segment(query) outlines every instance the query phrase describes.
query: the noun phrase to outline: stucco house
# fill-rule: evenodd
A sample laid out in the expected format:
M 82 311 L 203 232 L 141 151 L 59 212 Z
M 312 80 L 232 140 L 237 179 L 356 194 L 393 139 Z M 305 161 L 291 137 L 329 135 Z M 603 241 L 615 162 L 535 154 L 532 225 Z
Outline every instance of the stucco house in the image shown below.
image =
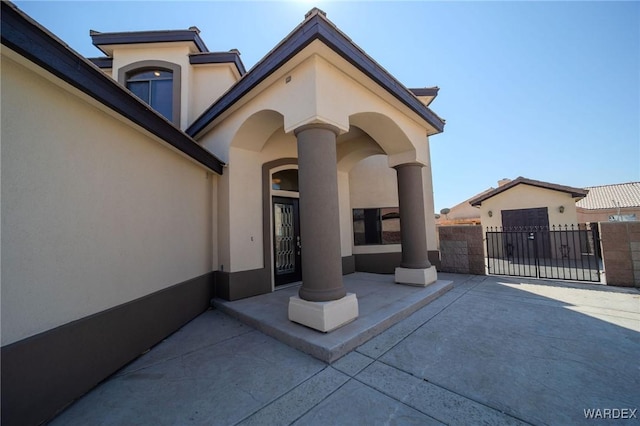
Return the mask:
M 437 259 L 429 146 L 429 137 L 444 131 L 444 121 L 428 107 L 438 93 L 438 88 L 407 89 L 355 44 L 316 9 L 249 71 L 245 70 L 238 51 L 210 52 L 196 29 L 113 33 L 91 31 L 91 41 L 105 55 L 88 61 L 10 3 L 1 2 L 2 194 L 2 424 L 37 424 L 51 417 L 68 403 L 207 308 L 212 296 L 233 300 L 275 291 L 278 286 L 302 280 L 299 297 L 291 299 L 288 315 L 292 321 L 326 332 L 358 318 L 358 295 L 346 294 L 341 275 L 357 271 L 394 273 L 396 283 L 426 286 L 437 279 L 431 260 Z M 310 314 L 321 310 L 320 320 Z
M 562 192 L 563 188 L 584 191 L 587 195 L 575 199 L 575 216 L 574 218 L 572 203 L 563 204 L 553 192 L 537 191 L 537 195 L 529 194 L 523 196 L 524 204 L 520 204 L 519 197 L 512 196 L 508 197 L 511 204 L 510 208 L 515 209 L 526 208 L 525 204 L 531 206 L 544 207 L 553 210 L 555 197 L 557 202 L 564 207 L 562 216 L 558 215 L 552 216 L 558 222 L 550 224 L 560 225 L 583 224 L 587 223 L 625 221 L 640 221 L 640 182 L 632 182 L 597 186 L 582 188 L 572 188 L 561 185 L 519 177 L 520 183 L 537 182 L 534 186 Z M 503 186 L 513 181 L 507 177 L 498 181 L 498 187 L 488 189 L 452 207 L 447 215 L 441 215 L 435 220 L 438 225 L 481 224 L 481 201 L 487 196 L 491 197 L 504 191 Z M 494 209 L 488 209 L 484 218 L 483 226 L 489 226 L 493 227 L 502 226 L 502 215 L 493 217 Z M 551 194 L 551 199 L 542 199 Z M 492 217 L 488 216 L 488 211 L 492 211 Z
M 640 220 L 640 182 L 629 182 L 620 184 L 604 185 L 584 188 L 589 191 L 588 195 L 576 204 L 579 223 L 596 222 L 636 221 Z
M 545 227 L 578 224 L 576 203 L 588 195 L 587 190 L 530 179 L 521 177 L 511 180 L 504 179 L 499 182 L 498 188 L 485 192 L 469 201 L 471 205 L 479 208 L 482 227 L 487 228 Z

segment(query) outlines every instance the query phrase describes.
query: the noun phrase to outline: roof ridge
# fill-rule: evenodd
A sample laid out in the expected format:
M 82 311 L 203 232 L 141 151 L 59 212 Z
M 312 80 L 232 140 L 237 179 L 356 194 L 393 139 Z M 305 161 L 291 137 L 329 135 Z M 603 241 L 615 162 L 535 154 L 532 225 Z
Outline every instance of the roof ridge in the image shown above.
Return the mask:
M 586 189 L 595 188 L 609 187 L 614 186 L 618 186 L 634 184 L 640 184 L 640 181 L 630 181 L 632 182 L 627 182 L 612 184 L 599 185 L 583 187 Z

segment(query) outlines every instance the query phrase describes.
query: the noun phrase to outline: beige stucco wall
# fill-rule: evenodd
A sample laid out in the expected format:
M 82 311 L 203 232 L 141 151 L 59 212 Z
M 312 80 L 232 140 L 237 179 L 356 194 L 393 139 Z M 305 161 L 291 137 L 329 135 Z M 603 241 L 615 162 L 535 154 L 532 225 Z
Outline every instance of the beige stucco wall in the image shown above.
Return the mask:
M 575 201 L 570 194 L 558 191 L 546 189 L 529 185 L 519 184 L 501 193 L 482 202 L 480 209 L 481 223 L 483 227 L 498 227 L 502 226 L 501 210 L 507 210 L 548 207 L 549 223 L 550 226 L 578 224 Z M 559 206 L 564 206 L 564 213 L 559 212 Z M 489 211 L 493 213 L 492 217 L 487 216 Z
M 428 250 L 438 250 L 438 244 L 436 231 L 435 216 L 432 212 L 434 211 L 434 201 L 433 192 L 432 173 L 428 140 L 426 145 L 427 153 L 426 158 L 429 160 L 422 169 L 423 181 L 425 212 L 427 239 L 427 246 Z
M 197 118 L 207 109 L 225 92 L 240 79 L 238 73 L 233 71 L 236 65 L 230 64 L 202 64 L 200 65 L 191 65 L 191 85 L 189 88 L 189 95 L 188 124 L 191 124 Z
M 59 85 L 43 78 L 5 56 L 7 49 L 3 47 L 1 78 L 2 89 L 1 228 L 1 292 L 2 346 L 138 298 L 208 272 L 217 261 L 211 238 L 216 236 L 213 211 L 217 177 L 126 122 L 96 107 L 71 88 L 53 78 Z
M 339 210 L 340 222 L 341 244 L 341 253 L 342 257 L 352 256 L 353 250 L 352 252 L 353 243 L 353 219 L 350 198 L 350 178 L 349 173 L 338 171 Z
M 386 155 L 377 155 L 366 158 L 355 165 L 351 170 L 349 174 L 349 180 L 351 191 L 351 208 L 365 208 L 398 207 L 397 174 L 395 169 L 388 167 L 388 161 Z

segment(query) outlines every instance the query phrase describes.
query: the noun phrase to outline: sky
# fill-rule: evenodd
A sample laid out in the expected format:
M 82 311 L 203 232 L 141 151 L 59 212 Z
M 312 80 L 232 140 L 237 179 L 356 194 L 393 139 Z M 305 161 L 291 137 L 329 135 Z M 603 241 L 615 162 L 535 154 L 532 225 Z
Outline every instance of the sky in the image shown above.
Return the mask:
M 447 122 L 443 133 L 430 137 L 435 211 L 451 207 L 491 187 L 496 187 L 498 179 L 523 177 L 569 186 L 582 187 L 640 181 L 640 2 L 560 2 L 356 1 L 264 1 L 260 2 L 78 1 L 17 1 L 16 5 L 78 52 L 87 57 L 104 56 L 91 43 L 89 29 L 105 32 L 197 28 L 210 51 L 239 50 L 245 67 L 250 69 L 303 20 L 306 12 L 318 6 L 336 26 L 408 88 L 439 86 L 440 92 L 430 108 Z

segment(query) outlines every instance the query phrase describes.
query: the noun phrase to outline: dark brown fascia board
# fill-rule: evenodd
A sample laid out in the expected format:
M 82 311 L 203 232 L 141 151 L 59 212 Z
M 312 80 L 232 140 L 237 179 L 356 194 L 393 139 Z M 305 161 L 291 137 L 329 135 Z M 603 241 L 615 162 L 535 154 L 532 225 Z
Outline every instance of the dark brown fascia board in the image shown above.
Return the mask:
M 416 96 L 422 96 L 435 97 L 438 95 L 439 87 L 432 87 L 428 88 L 409 88 L 408 90 Z
M 208 52 L 208 49 L 199 35 L 198 30 L 194 28 L 195 29 L 179 30 L 139 31 L 133 32 L 106 32 L 90 31 L 90 35 L 92 39 L 92 44 L 102 51 L 106 54 L 109 54 L 101 48 L 101 46 L 112 45 L 135 44 L 170 42 L 179 42 L 188 41 L 193 42 L 200 52 Z
M 132 95 L 123 87 L 70 48 L 11 3 L 3 1 L 1 5 L 0 16 L 1 43 L 37 65 L 121 115 L 132 122 L 158 137 L 165 142 L 207 168 L 221 175 L 224 163 L 179 129 L 175 127 L 147 105 Z
M 109 57 L 96 57 L 92 58 L 87 58 L 87 61 L 88 60 L 98 67 L 102 69 L 111 69 L 113 65 L 113 58 Z
M 235 65 L 241 77 L 246 74 L 246 70 L 240 58 L 239 52 L 235 51 L 228 52 L 211 52 L 192 54 L 189 55 L 190 65 L 205 64 L 232 63 Z
M 546 182 L 529 179 L 523 177 L 519 177 L 506 184 L 469 201 L 472 206 L 480 206 L 482 202 L 512 188 L 517 185 L 522 184 L 533 186 L 545 189 L 553 190 L 570 194 L 574 198 L 583 198 L 588 194 L 588 190 L 560 185 Z
M 358 47 L 332 24 L 320 14 L 315 14 L 300 25 L 265 57 L 257 64 L 223 96 L 192 123 L 186 132 L 194 137 L 204 130 L 209 124 L 259 84 L 312 42 L 318 39 L 382 87 L 435 128 L 439 134 L 444 130 L 445 122 L 423 104 L 406 88 Z

